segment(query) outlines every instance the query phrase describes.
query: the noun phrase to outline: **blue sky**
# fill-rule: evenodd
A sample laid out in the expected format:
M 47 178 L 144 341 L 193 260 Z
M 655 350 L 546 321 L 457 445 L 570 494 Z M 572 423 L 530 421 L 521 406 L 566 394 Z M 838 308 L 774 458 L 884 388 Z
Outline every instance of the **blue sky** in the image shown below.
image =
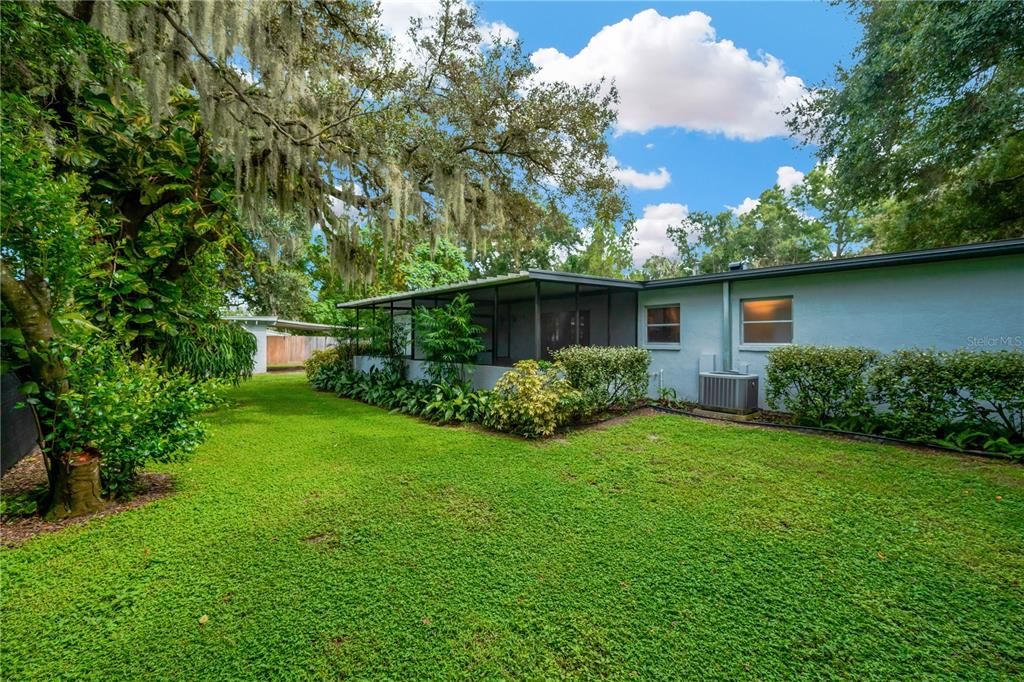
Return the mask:
M 483 19 L 504 35 L 516 35 L 544 78 L 583 83 L 601 76 L 614 77 L 620 91 L 619 129 L 610 139 L 610 148 L 638 221 L 637 261 L 665 249 L 664 228 L 692 210 L 718 211 L 746 205 L 779 179 L 783 185 L 795 183 L 813 165 L 813 149 L 797 148 L 775 112 L 812 85 L 831 78 L 836 62 L 848 62 L 861 30 L 846 8 L 808 2 L 671 2 L 526 2 L 485 0 L 477 3 Z M 394 3 L 395 21 L 426 12 L 433 2 L 426 0 L 410 10 L 405 2 Z

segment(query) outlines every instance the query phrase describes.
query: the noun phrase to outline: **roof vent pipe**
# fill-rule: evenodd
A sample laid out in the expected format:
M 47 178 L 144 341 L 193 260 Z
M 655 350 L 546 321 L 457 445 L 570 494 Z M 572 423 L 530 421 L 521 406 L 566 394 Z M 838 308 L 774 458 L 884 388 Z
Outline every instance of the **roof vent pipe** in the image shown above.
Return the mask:
M 738 261 L 734 262 L 730 262 L 728 265 L 728 271 L 743 271 L 749 269 L 749 263 L 746 261 Z

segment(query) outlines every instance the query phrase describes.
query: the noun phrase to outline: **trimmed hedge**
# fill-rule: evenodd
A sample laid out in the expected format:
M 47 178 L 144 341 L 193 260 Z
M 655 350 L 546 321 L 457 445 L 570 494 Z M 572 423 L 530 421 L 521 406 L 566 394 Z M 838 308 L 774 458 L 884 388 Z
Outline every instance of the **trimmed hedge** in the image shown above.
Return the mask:
M 647 350 L 630 347 L 571 346 L 554 351 L 553 356 L 571 386 L 580 392 L 582 416 L 589 417 L 614 408 L 629 408 L 646 396 L 649 379 L 650 354 Z
M 889 435 L 903 439 L 927 442 L 962 449 L 977 449 L 1024 457 L 1024 352 L 1007 350 L 987 352 L 961 350 L 950 352 L 916 349 L 899 350 L 883 355 L 867 349 L 802 346 L 787 346 L 770 351 L 766 392 L 770 405 L 791 411 L 798 423 Z
M 851 347 L 823 347 L 791 345 L 771 350 L 766 375 L 766 398 L 773 407 L 782 407 L 793 414 L 799 424 L 816 425 L 860 419 L 874 411 L 869 401 L 866 371 L 876 362 L 880 354 L 870 349 Z

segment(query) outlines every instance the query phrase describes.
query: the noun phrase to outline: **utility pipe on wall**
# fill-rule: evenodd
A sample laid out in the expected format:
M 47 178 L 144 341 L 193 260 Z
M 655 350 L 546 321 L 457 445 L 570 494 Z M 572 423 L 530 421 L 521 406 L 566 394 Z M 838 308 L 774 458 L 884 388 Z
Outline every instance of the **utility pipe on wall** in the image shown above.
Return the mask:
M 722 319 L 722 371 L 732 371 L 732 344 L 731 301 L 730 282 L 727 280 L 722 283 L 723 304 Z

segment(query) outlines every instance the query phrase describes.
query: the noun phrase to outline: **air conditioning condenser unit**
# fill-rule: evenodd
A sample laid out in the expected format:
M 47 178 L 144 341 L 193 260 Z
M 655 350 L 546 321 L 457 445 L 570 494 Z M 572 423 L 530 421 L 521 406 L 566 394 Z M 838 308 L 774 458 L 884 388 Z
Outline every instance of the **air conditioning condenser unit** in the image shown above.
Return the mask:
M 757 410 L 758 402 L 758 375 L 721 371 L 718 372 L 700 372 L 699 377 L 699 403 L 704 409 L 742 414 L 749 413 Z

